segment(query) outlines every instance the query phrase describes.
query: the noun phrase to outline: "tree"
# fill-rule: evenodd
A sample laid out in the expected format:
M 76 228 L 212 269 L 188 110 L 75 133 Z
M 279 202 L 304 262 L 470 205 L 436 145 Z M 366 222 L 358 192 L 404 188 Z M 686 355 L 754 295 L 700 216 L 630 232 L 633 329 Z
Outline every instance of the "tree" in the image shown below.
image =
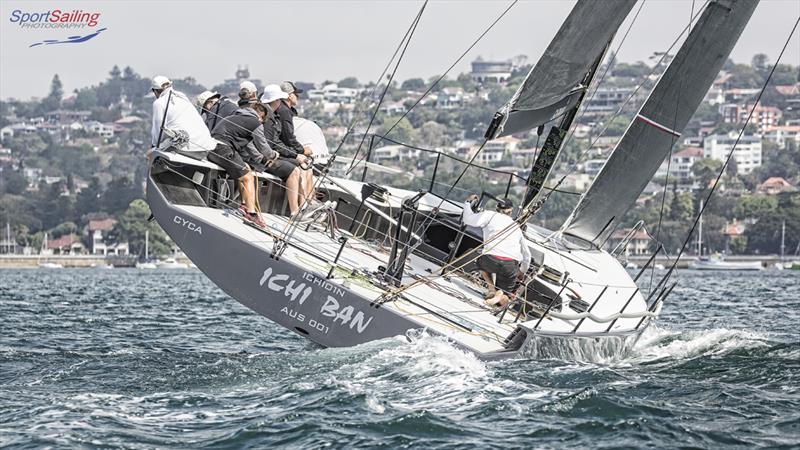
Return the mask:
M 50 91 L 47 97 L 42 100 L 42 110 L 47 111 L 58 109 L 60 106 L 63 95 L 63 86 L 58 75 L 59 74 L 55 74 L 51 82 L 51 86 Z
M 149 231 L 149 248 L 151 255 L 165 255 L 171 253 L 171 246 L 169 238 L 156 222 L 150 222 L 147 220 L 150 216 L 150 210 L 146 202 L 141 199 L 131 201 L 124 213 L 120 216 L 118 221 L 112 231 L 111 235 L 116 236 L 119 242 L 128 241 L 132 253 L 143 255 L 144 249 L 146 232 Z
M 426 89 L 425 81 L 421 78 L 412 78 L 404 81 L 401 85 L 400 89 L 404 91 L 421 91 Z
M 679 222 L 686 223 L 691 220 L 694 214 L 694 207 L 692 195 L 689 193 L 677 193 L 672 196 L 672 200 L 670 206 L 670 210 L 669 219 Z
M 751 66 L 755 69 L 759 71 L 764 71 L 769 69 L 769 58 L 766 54 L 760 53 L 759 54 L 755 54 L 752 58 L 751 62 Z
M 0 167 L 0 179 L 2 182 L 0 185 L 0 192 L 2 192 L 14 195 L 19 195 L 24 192 L 28 184 L 27 180 L 21 171 L 8 170 L 11 168 L 7 167 L 4 170 Z
M 691 169 L 694 176 L 699 180 L 702 187 L 707 188 L 712 180 L 716 179 L 720 169 L 722 168 L 722 162 L 714 159 L 706 158 L 696 160 Z
M 763 195 L 749 195 L 740 198 L 734 210 L 734 214 L 737 218 L 744 219 L 753 218 L 758 219 L 776 211 L 778 206 L 778 201 L 776 197 Z
M 104 211 L 110 214 L 115 215 L 122 213 L 133 200 L 142 198 L 142 194 L 141 189 L 132 182 L 128 177 L 123 176 L 116 178 L 108 184 L 106 191 L 102 194 L 101 203 Z
M 74 222 L 68 221 L 62 223 L 50 230 L 50 237 L 54 239 L 58 238 L 65 235 L 76 233 L 78 229 L 77 225 Z
M 337 84 L 339 87 L 346 88 L 351 88 L 355 89 L 360 87 L 360 83 L 356 77 L 346 77 L 338 82 Z

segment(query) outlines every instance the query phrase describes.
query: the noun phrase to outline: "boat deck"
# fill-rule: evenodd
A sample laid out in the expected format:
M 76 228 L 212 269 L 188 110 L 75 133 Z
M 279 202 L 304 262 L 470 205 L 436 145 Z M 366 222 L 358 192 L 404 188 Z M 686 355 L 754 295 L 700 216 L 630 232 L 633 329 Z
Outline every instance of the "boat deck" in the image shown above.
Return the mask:
M 402 296 L 381 306 L 417 320 L 438 333 L 449 336 L 479 352 L 501 351 L 504 341 L 519 324 L 514 322 L 515 314 L 510 312 L 500 321 L 483 302 L 482 288 L 464 277 L 452 276 L 445 278 L 441 277 L 413 287 L 403 292 Z M 385 265 L 389 255 L 388 249 L 357 239 L 350 239 L 342 251 L 330 281 L 344 286 L 370 300 L 378 300 L 385 291 L 383 287 L 374 285 L 367 275 L 377 272 L 380 266 Z M 268 226 L 267 233 L 244 224 L 239 216 L 228 210 L 191 206 L 175 206 L 180 210 L 205 222 L 210 223 L 241 239 L 263 248 L 266 252 L 271 252 L 276 239 L 288 228 L 288 217 L 270 214 L 262 215 Z M 334 260 L 341 246 L 340 241 L 331 238 L 330 234 L 313 227 L 309 231 L 304 224 L 296 229 L 288 246 L 281 257 L 322 278 L 326 277 Z M 440 267 L 412 254 L 408 260 L 402 283 L 409 283 L 420 277 L 428 276 Z

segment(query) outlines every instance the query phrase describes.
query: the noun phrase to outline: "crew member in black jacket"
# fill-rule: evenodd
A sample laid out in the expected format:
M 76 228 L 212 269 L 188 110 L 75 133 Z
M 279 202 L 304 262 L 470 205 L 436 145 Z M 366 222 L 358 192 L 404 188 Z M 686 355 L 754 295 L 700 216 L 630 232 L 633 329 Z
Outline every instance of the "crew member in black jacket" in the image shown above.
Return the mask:
M 282 90 L 280 86 L 273 84 L 266 86 L 264 94 L 271 93 L 270 98 L 278 99 L 280 101 L 271 101 L 270 104 L 280 125 L 279 138 L 283 146 L 277 149 L 283 159 L 289 160 L 298 164 L 303 171 L 301 173 L 301 188 L 304 200 L 310 201 L 313 196 L 314 179 L 313 176 L 313 169 L 309 159 L 312 153 L 311 149 L 304 146 L 297 141 L 294 131 L 293 118 L 294 114 L 290 106 L 286 101 L 290 95 Z
M 212 130 L 211 136 L 219 142 L 214 150 L 208 154 L 208 160 L 224 168 L 230 175 L 238 180 L 243 205 L 244 221 L 263 228 L 267 226 L 256 209 L 255 194 L 255 178 L 251 169 L 245 162 L 242 154 L 247 155 L 246 151 L 248 144 L 252 141 L 254 132 L 257 128 L 261 127 L 267 114 L 265 106 L 259 103 L 255 103 L 246 108 L 239 109 L 220 123 Z M 278 155 L 273 153 L 273 159 Z

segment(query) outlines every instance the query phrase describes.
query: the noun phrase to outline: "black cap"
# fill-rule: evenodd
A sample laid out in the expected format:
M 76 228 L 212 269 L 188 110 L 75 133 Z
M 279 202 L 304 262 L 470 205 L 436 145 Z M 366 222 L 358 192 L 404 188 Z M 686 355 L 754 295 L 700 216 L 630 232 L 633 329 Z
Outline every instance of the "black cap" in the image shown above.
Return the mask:
M 500 210 L 512 209 L 513 207 L 513 203 L 511 200 L 507 199 L 499 199 L 497 205 L 497 209 Z

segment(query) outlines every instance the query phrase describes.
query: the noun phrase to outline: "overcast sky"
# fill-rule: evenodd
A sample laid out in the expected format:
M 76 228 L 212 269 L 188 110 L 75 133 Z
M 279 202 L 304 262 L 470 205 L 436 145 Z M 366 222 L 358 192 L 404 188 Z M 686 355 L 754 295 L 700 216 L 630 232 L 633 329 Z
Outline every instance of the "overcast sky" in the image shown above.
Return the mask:
M 238 64 L 248 64 L 253 78 L 269 82 L 292 80 L 317 82 L 355 76 L 364 82 L 376 79 L 423 1 L 335 1 L 182 1 L 156 0 L 138 1 L 24 1 L 0 0 L 0 98 L 46 96 L 53 73 L 59 73 L 66 91 L 103 81 L 112 65 L 131 66 L 144 77 L 162 74 L 172 77 L 192 76 L 208 87 L 233 76 Z M 400 80 L 415 77 L 428 77 L 442 73 L 505 8 L 511 0 L 474 1 L 432 0 L 428 5 L 396 78 Z M 523 53 L 535 62 L 575 3 L 571 0 L 521 0 L 451 73 L 469 71 L 469 61 L 480 55 L 487 59 L 507 59 Z M 624 61 L 646 60 L 653 52 L 666 49 L 688 21 L 693 0 L 648 0 L 618 56 Z M 800 12 L 800 0 L 762 0 L 731 56 L 738 62 L 749 62 L 754 53 L 765 53 L 774 61 Z M 58 9 L 65 11 L 76 9 L 101 13 L 99 27 L 78 30 L 23 29 L 10 21 L 13 11 L 34 12 Z M 88 34 L 102 26 L 108 29 L 85 43 L 28 47 L 33 43 L 48 39 L 64 40 L 67 36 Z M 783 62 L 800 65 L 800 37 L 795 34 Z M 621 28 L 628 28 L 633 12 Z

